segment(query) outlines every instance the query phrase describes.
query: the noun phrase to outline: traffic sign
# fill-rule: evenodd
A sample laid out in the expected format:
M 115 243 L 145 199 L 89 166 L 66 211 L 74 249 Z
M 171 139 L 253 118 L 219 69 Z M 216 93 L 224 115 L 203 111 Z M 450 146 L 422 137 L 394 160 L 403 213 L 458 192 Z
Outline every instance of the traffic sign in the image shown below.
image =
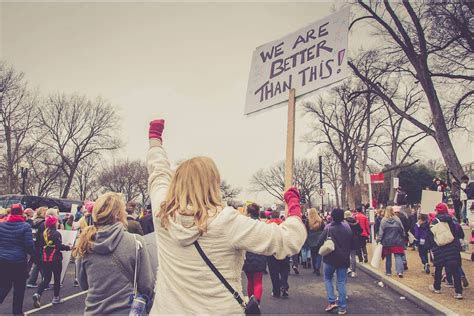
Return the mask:
M 326 192 L 324 188 L 320 188 L 320 190 L 319 188 L 317 192 L 320 196 L 324 196 L 326 193 Z

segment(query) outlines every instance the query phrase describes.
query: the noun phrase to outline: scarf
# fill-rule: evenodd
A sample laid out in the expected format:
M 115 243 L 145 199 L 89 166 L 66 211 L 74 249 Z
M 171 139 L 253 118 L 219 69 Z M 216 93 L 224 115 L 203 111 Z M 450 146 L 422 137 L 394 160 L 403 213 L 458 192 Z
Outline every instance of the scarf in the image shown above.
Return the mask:
M 11 215 L 11 214 L 7 216 L 7 220 L 5 221 L 10 222 L 25 222 L 26 220 L 26 218 L 22 215 Z

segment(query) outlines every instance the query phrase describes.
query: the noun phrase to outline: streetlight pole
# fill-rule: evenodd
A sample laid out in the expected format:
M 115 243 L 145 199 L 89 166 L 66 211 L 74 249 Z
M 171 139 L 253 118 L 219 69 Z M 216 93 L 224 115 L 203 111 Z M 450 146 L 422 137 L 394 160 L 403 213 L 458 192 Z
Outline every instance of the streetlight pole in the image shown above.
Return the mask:
M 25 195 L 26 189 L 26 181 L 28 174 L 28 170 L 30 166 L 28 162 L 26 160 L 22 160 L 20 163 L 20 169 L 22 181 L 22 187 L 21 194 L 24 195 Z

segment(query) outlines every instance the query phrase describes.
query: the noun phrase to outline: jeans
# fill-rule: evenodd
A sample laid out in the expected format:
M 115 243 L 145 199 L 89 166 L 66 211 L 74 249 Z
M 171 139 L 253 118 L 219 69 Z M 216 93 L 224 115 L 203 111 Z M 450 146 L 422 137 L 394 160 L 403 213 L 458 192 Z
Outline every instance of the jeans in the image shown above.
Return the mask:
M 368 258 L 366 245 L 368 240 L 368 237 L 359 236 L 359 241 L 361 248 L 359 249 L 357 253 L 359 258 L 359 262 L 361 262 L 368 259 L 366 258 Z
M 463 200 L 465 201 L 462 201 L 462 219 L 464 223 L 468 223 L 467 212 L 467 200 Z
M 318 254 L 318 248 L 312 247 L 311 250 L 311 258 L 314 272 L 315 271 L 319 271 L 321 267 L 322 260 L 322 256 Z
M 446 277 L 446 279 L 447 283 L 452 284 L 453 284 L 453 275 L 450 269 L 445 269 Z M 460 276 L 461 277 L 465 277 L 465 274 L 462 268 L 462 266 L 459 266 L 458 269 Z
M 395 258 L 395 265 L 397 274 L 403 274 L 404 269 L 403 260 L 403 254 L 394 254 Z M 391 274 L 392 272 L 392 254 L 388 254 L 385 259 L 386 261 L 386 274 Z
M 4 300 L 9 293 L 13 286 L 13 295 L 12 314 L 19 315 L 23 314 L 23 304 L 25 291 L 26 287 L 27 271 L 27 263 L 15 263 L 0 261 L 0 304 L 2 304 Z
M 262 283 L 263 273 L 261 272 L 246 272 L 247 279 L 248 283 L 247 288 L 247 294 L 250 298 L 253 294 L 259 302 L 261 302 L 262 295 L 263 289 L 263 281 Z
M 444 267 L 446 271 L 450 271 L 454 280 L 455 293 L 459 294 L 463 294 L 463 290 L 461 282 L 461 278 L 459 269 L 459 265 L 455 265 L 451 266 L 444 266 Z M 435 269 L 434 285 L 433 285 L 436 290 L 441 290 L 441 283 L 443 266 L 436 266 Z
M 51 280 L 54 274 L 54 295 L 55 297 L 59 296 L 60 290 L 61 277 L 62 267 L 62 262 L 60 261 L 54 261 L 52 262 L 44 263 L 43 270 L 44 273 L 43 280 L 38 289 L 37 293 L 40 295 L 42 294 L 44 290 L 48 287 Z
M 350 253 L 350 268 L 352 272 L 356 272 L 356 256 L 357 250 L 352 250 Z
M 301 255 L 302 263 L 306 263 L 308 258 L 310 258 L 310 248 L 306 245 L 305 244 L 301 250 Z
M 427 264 L 428 262 L 428 250 L 425 245 L 419 245 L 418 250 L 421 261 L 423 265 Z
M 341 311 L 346 309 L 346 292 L 347 272 L 347 268 L 336 268 L 326 263 L 325 262 L 324 269 L 324 280 L 327 293 L 328 302 L 331 304 L 336 302 L 336 297 L 334 291 L 333 281 L 334 273 L 336 273 L 336 287 L 338 292 L 339 300 L 339 310 Z
M 267 260 L 273 291 L 273 295 L 279 298 L 281 289 L 289 289 L 288 279 L 289 271 L 290 271 L 289 258 L 281 259 L 283 260 L 278 260 L 273 256 L 268 256 Z

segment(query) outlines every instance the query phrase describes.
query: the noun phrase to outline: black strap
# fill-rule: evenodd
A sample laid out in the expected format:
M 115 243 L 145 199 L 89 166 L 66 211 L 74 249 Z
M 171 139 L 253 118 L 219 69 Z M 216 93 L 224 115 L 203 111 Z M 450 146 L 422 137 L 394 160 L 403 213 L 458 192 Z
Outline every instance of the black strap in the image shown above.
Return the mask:
M 200 245 L 197 240 L 193 243 L 202 258 L 215 275 L 216 275 L 221 282 L 233 296 L 238 303 L 243 307 L 245 308 L 245 305 L 243 300 L 238 292 L 234 290 L 234 289 L 217 269 L 209 259 L 203 251 Z

